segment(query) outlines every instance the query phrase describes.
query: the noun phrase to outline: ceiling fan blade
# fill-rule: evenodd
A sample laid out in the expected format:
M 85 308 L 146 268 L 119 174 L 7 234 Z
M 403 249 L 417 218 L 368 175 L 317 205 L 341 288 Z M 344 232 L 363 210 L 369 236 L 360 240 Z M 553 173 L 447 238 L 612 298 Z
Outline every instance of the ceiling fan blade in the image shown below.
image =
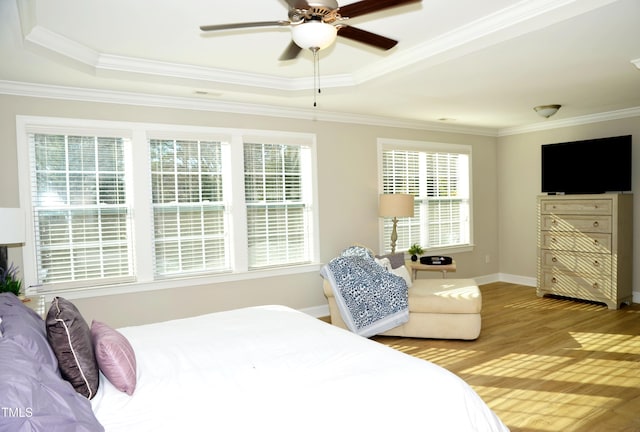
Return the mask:
M 201 31 L 213 31 L 224 30 L 237 29 L 248 28 L 261 27 L 284 26 L 288 26 L 291 24 L 290 21 L 264 21 L 260 22 L 255 22 L 235 23 L 231 24 L 209 25 L 200 26 Z
M 344 37 L 350 39 L 370 45 L 384 50 L 388 50 L 394 47 L 398 42 L 398 41 L 373 33 L 364 30 L 349 26 L 341 26 L 338 30 L 338 36 Z
M 422 0 L 361 0 L 361 1 L 340 7 L 339 11 L 341 16 L 345 18 L 351 18 L 393 7 L 401 6 L 406 4 L 419 2 Z
M 299 54 L 301 52 L 302 48 L 298 46 L 295 42 L 291 41 L 290 43 L 285 50 L 278 59 L 282 61 L 295 59 Z
M 289 5 L 290 9 L 305 9 L 303 10 L 309 9 L 309 5 L 307 1 L 305 0 L 285 0 L 288 5 Z

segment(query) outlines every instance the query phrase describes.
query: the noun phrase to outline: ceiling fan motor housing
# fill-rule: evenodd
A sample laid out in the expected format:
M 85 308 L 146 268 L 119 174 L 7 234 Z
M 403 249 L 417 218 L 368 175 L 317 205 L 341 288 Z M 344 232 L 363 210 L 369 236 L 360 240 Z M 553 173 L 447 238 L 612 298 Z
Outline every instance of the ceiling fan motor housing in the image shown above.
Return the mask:
M 394 47 L 399 41 L 345 24 L 348 19 L 412 3 L 418 3 L 422 0 L 360 0 L 340 8 L 336 0 L 285 0 L 289 7 L 288 15 L 290 20 L 267 21 L 221 24 L 200 26 L 201 31 L 215 31 L 257 27 L 290 26 L 292 31 L 292 40 L 278 60 L 291 60 L 296 58 L 302 49 L 311 49 L 314 53 L 331 45 L 338 35 L 342 37 L 384 50 L 388 50 Z
M 338 13 L 338 6 L 333 8 L 322 5 L 309 4 L 309 7 L 304 9 L 290 9 L 288 15 L 290 20 L 293 24 L 301 22 L 305 22 L 315 20 L 327 23 L 332 23 L 342 18 Z

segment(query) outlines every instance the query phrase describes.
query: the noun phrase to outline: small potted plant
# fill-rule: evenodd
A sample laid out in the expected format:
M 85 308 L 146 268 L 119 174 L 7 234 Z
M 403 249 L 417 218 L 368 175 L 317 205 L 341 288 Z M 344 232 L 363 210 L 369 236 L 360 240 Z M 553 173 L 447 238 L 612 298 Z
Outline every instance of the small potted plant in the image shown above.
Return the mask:
M 0 292 L 10 292 L 16 295 L 16 296 L 20 296 L 20 292 L 22 287 L 22 281 L 17 277 L 18 269 L 13 263 L 6 269 L 0 268 Z
M 413 261 L 417 261 L 418 259 L 418 255 L 420 255 L 424 252 L 423 248 L 419 245 L 417 244 L 413 244 L 408 250 L 408 252 L 411 256 L 411 260 Z

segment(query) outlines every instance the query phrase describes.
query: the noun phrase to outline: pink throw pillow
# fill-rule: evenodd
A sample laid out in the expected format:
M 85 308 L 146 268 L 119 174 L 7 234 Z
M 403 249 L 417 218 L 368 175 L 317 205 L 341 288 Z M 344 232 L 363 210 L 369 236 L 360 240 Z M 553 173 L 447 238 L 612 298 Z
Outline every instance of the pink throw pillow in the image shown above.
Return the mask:
M 100 370 L 109 381 L 119 390 L 131 396 L 135 389 L 137 380 L 136 373 L 136 363 L 135 352 L 127 339 L 118 331 L 103 323 L 93 320 L 91 327 L 91 331 L 96 359 Z

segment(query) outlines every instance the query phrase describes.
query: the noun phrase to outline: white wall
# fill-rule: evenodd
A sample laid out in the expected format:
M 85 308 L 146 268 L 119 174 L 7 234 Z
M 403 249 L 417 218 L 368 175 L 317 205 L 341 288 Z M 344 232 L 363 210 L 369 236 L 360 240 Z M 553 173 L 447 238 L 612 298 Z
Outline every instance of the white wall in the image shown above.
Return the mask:
M 352 243 L 365 244 L 378 249 L 377 184 L 377 138 L 387 138 L 469 144 L 473 146 L 472 171 L 475 251 L 454 256 L 458 264 L 458 277 L 469 277 L 497 274 L 500 256 L 498 246 L 498 175 L 496 138 L 484 136 L 334 122 L 300 120 L 213 112 L 46 99 L 42 98 L 0 95 L 0 150 L 3 156 L 0 160 L 0 207 L 13 207 L 19 204 L 15 119 L 16 115 L 47 116 L 243 128 L 299 131 L 317 134 L 319 214 L 321 261 L 326 262 Z M 74 301 L 88 321 L 98 319 L 117 327 L 194 315 L 202 313 L 258 304 L 283 304 L 299 309 L 327 306 L 322 292 L 320 275 L 315 271 L 310 273 L 240 281 L 177 289 L 170 289 L 78 299 Z M 21 264 L 20 248 L 11 248 L 10 259 Z M 439 277 L 435 273 L 426 277 Z

